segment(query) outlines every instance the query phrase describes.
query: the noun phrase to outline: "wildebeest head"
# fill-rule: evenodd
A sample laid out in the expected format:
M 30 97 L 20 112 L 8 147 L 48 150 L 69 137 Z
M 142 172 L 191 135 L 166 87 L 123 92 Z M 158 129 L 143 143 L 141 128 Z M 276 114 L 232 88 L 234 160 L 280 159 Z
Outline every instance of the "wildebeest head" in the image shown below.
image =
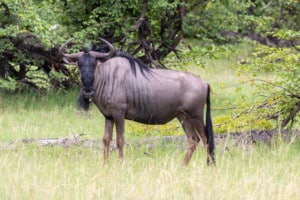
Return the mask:
M 82 56 L 78 58 L 77 64 L 79 68 L 80 72 L 80 75 L 83 88 L 82 92 L 85 97 L 89 97 L 93 96 L 94 92 L 93 90 L 94 74 L 95 68 L 97 64 L 97 61 L 95 57 L 89 54 L 89 52 L 85 52 Z
M 108 45 L 109 49 L 109 52 L 105 53 L 98 52 L 94 51 L 90 51 L 86 49 L 85 51 L 71 54 L 67 54 L 63 53 L 63 51 L 66 46 L 70 41 L 69 39 L 65 44 L 64 44 L 60 47 L 59 51 L 62 56 L 64 61 L 69 64 L 75 64 L 79 67 L 82 84 L 83 88 L 82 89 L 82 93 L 84 97 L 88 98 L 92 97 L 94 93 L 93 86 L 94 78 L 94 74 L 95 68 L 98 62 L 97 59 L 106 58 L 108 58 L 114 55 L 115 51 L 113 46 L 107 41 L 101 38 L 99 39 Z

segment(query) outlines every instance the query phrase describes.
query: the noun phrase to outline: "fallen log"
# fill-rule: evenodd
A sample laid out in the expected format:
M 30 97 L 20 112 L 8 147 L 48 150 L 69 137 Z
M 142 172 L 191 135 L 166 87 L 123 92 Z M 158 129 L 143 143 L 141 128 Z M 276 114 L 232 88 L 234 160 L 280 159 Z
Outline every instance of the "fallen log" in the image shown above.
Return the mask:
M 279 131 L 277 130 L 255 130 L 244 132 L 229 133 L 215 134 L 215 141 L 217 145 L 221 145 L 225 144 L 225 149 L 228 148 L 228 141 L 231 141 L 229 145 L 240 146 L 245 147 L 262 143 L 270 145 L 273 140 L 277 138 L 283 141 L 287 142 L 300 141 L 300 130 L 286 130 L 284 129 Z M 20 140 L 13 141 L 8 144 L 2 144 L 0 149 L 14 149 L 18 143 L 29 144 L 37 144 L 41 146 L 61 146 L 66 149 L 72 146 L 79 146 L 91 148 L 103 149 L 103 144 L 101 139 L 88 138 L 84 138 L 85 134 L 73 134 L 69 137 L 49 138 L 27 138 Z M 184 150 L 187 144 L 186 140 L 186 136 L 160 136 L 140 138 L 128 138 L 126 141 L 126 145 L 136 148 L 145 148 L 150 150 L 158 146 L 164 148 L 171 145 Z M 111 143 L 110 150 L 113 151 L 117 149 L 117 146 L 114 139 Z M 202 145 L 201 141 L 199 145 Z

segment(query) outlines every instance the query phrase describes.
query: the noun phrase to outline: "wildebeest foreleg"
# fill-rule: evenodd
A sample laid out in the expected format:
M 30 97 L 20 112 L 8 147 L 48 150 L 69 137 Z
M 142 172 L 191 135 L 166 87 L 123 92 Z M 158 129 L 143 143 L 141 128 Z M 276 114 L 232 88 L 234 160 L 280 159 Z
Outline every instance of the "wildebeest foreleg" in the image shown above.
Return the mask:
M 113 120 L 106 118 L 105 121 L 105 129 L 103 138 L 104 148 L 104 161 L 107 162 L 108 160 L 109 155 L 109 151 L 110 143 L 112 139 L 113 127 L 114 123 Z
M 117 136 L 116 140 L 117 146 L 119 150 L 119 158 L 121 161 L 121 162 L 123 161 L 124 153 L 123 151 L 124 147 L 124 131 L 125 121 L 124 117 L 119 117 L 115 119 L 116 128 Z

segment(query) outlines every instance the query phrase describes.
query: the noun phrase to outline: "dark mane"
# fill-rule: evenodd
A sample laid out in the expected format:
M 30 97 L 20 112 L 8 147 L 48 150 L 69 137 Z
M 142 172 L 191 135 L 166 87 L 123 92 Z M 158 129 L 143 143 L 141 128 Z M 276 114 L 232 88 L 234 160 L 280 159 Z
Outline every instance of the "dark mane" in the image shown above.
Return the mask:
M 146 76 L 145 72 L 146 73 L 147 73 L 151 71 L 151 68 L 142 62 L 140 59 L 133 57 L 132 56 L 127 54 L 123 52 L 117 52 L 115 56 L 113 57 L 121 57 L 125 58 L 129 61 L 131 68 L 131 69 L 135 76 L 136 76 L 136 70 L 137 72 L 136 68 L 139 68 L 143 76 Z M 137 62 L 137 66 L 136 64 Z
M 151 68 L 141 61 L 141 60 L 130 55 L 121 51 L 116 51 L 114 55 L 111 57 L 112 58 L 116 57 L 120 57 L 125 58 L 129 61 L 131 68 L 131 69 L 135 76 L 136 76 L 137 68 L 139 68 L 143 76 L 146 76 L 146 73 L 151 71 Z M 105 46 L 99 47 L 93 46 L 92 45 L 92 49 L 99 52 L 104 53 L 110 50 L 107 48 L 109 47 Z M 111 58 L 108 58 L 102 58 L 98 60 L 102 61 L 100 62 L 104 62 L 107 60 Z M 137 62 L 137 66 L 136 64 Z

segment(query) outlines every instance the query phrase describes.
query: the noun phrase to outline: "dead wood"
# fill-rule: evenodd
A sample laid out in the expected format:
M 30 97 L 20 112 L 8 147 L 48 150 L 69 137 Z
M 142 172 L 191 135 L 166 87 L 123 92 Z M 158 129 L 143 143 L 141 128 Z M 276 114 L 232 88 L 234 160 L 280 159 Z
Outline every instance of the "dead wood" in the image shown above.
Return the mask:
M 224 31 L 220 31 L 220 33 L 223 37 L 232 38 L 247 38 L 258 42 L 261 44 L 266 45 L 272 47 L 294 47 L 295 49 L 299 51 L 300 50 L 296 47 L 299 45 L 300 45 L 300 40 L 294 39 L 289 40 L 278 38 L 274 36 L 271 35 L 263 36 L 260 35 L 252 32 L 251 31 L 244 33 L 222 30 Z
M 215 134 L 215 141 L 217 145 L 224 147 L 222 152 L 229 151 L 231 147 L 242 147 L 246 149 L 255 145 L 260 144 L 265 144 L 269 145 L 276 139 L 280 138 L 280 140 L 287 142 L 300 141 L 300 130 L 288 130 L 284 129 L 279 131 L 277 130 L 255 130 L 244 132 L 240 132 L 224 134 Z M 26 144 L 36 144 L 42 146 L 60 146 L 67 149 L 73 146 L 79 146 L 89 148 L 103 149 L 102 139 L 98 139 L 84 138 L 85 134 L 74 134 L 70 137 L 52 138 L 44 138 L 38 139 L 30 138 L 26 138 L 22 140 L 18 140 L 5 144 L 0 145 L 1 149 L 12 149 L 16 148 L 17 144 L 21 143 Z M 185 136 L 164 136 L 162 137 L 159 136 L 155 137 L 138 138 L 136 139 L 130 138 L 126 140 L 126 145 L 138 149 L 142 149 L 145 155 L 152 157 L 151 150 L 158 147 L 165 148 L 172 146 L 179 149 L 184 151 L 186 149 L 187 141 Z M 114 151 L 117 150 L 117 146 L 114 140 L 113 140 L 110 147 L 110 151 Z M 202 145 L 201 141 L 200 143 L 201 147 Z

